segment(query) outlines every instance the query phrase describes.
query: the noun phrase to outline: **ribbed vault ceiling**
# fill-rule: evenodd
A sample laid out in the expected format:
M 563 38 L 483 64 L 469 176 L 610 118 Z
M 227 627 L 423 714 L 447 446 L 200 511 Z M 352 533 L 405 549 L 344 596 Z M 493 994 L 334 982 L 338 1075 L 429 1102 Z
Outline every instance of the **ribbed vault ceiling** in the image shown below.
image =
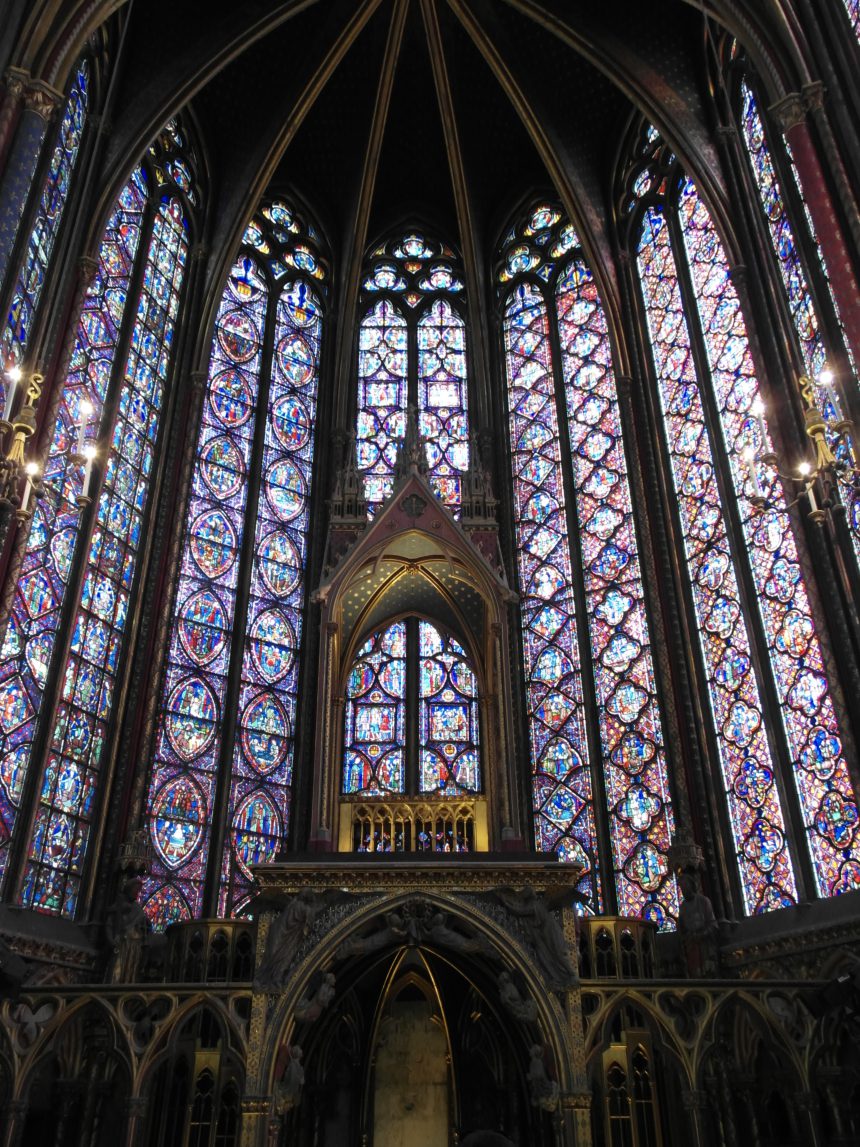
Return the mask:
M 707 171 L 713 166 L 712 147 L 702 113 L 702 13 L 684 0 L 542 0 L 246 0 L 241 4 L 225 0 L 136 0 L 131 13 L 104 182 L 115 188 L 160 122 L 184 106 L 192 111 L 209 174 L 211 277 L 220 280 L 251 206 L 269 185 L 292 193 L 310 207 L 328 238 L 347 295 L 355 287 L 357 266 L 368 245 L 403 222 L 420 221 L 460 249 L 473 268 L 488 266 L 501 229 L 524 200 L 535 194 L 559 194 L 597 255 L 608 253 L 605 223 L 611 211 L 612 175 L 620 139 L 638 102 L 678 135 L 692 162 Z

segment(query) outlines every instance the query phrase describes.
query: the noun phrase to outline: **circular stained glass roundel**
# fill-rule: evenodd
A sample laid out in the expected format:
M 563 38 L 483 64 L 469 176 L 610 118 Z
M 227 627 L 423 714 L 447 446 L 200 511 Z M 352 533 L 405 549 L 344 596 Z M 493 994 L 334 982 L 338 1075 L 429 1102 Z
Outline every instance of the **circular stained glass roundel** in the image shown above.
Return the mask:
M 283 522 L 289 522 L 300 514 L 305 504 L 305 483 L 301 472 L 293 462 L 287 459 L 283 459 L 270 466 L 265 475 L 265 486 L 267 499 L 275 515 Z
M 215 698 L 204 681 L 197 677 L 190 677 L 179 683 L 170 694 L 167 705 L 166 731 L 170 745 L 182 760 L 189 761 L 197 757 L 211 744 L 215 737 L 218 708 Z
M 219 499 L 231 498 L 241 487 L 245 476 L 245 462 L 234 442 L 228 436 L 220 436 L 210 440 L 202 449 L 200 456 L 202 478 L 209 490 Z
M 221 510 L 212 510 L 201 514 L 192 525 L 190 546 L 193 557 L 198 567 L 205 576 L 215 578 L 222 576 L 234 562 L 237 544 L 236 534 L 228 517 Z
M 254 395 L 246 375 L 240 369 L 228 368 L 215 376 L 210 385 L 209 394 L 209 401 L 215 415 L 223 425 L 232 428 L 243 425 L 250 417 L 254 407 Z
M 247 706 L 242 717 L 241 741 L 246 759 L 258 773 L 265 775 L 277 768 L 285 759 L 288 747 L 289 726 L 285 711 L 275 696 L 267 691 L 256 696 Z
M 272 414 L 272 423 L 276 436 L 283 446 L 290 450 L 297 450 L 304 446 L 309 438 L 311 429 L 309 416 L 306 408 L 299 400 L 291 397 L 281 398 L 275 405 Z
M 293 665 L 296 640 L 294 632 L 287 618 L 279 609 L 269 609 L 260 614 L 252 625 L 250 635 L 250 650 L 253 663 L 264 680 L 270 684 L 282 679 Z
M 267 588 L 277 597 L 284 597 L 294 589 L 300 579 L 302 568 L 301 558 L 296 547 L 283 531 L 277 530 L 269 534 L 261 543 L 258 553 L 260 573 Z
M 277 356 L 280 367 L 289 382 L 295 386 L 305 386 L 313 377 L 315 361 L 313 352 L 306 339 L 297 333 L 293 333 L 282 339 L 279 343 L 277 349 Z
M 260 346 L 260 335 L 257 327 L 243 310 L 236 310 L 227 314 L 219 321 L 217 333 L 218 340 L 225 354 L 233 361 L 239 363 L 248 362 L 254 355 Z

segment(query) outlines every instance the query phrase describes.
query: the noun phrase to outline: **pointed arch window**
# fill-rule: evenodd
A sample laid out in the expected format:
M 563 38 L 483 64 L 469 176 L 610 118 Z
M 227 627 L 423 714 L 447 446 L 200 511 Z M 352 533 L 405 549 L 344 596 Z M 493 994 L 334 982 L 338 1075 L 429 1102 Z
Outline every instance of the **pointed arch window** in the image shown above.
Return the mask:
M 607 323 L 596 284 L 573 228 L 552 205 L 542 204 L 507 234 L 498 276 L 503 312 L 516 535 L 537 845 L 584 866 L 582 886 L 595 912 L 616 904 L 623 914 L 642 915 L 670 928 L 678 910 L 677 891 L 666 860 L 674 824 L 632 505 Z M 608 832 L 613 879 L 599 869 L 598 834 Z
M 856 370 L 810 214 L 807 209 L 789 144 L 779 133 L 771 133 L 756 94 L 755 81 L 737 44 L 729 64 L 729 80 L 733 91 L 735 112 L 762 213 L 783 287 L 805 373 L 812 382 L 815 402 L 826 418 L 829 444 L 838 460 L 849 468 L 857 464 L 850 439 L 836 429 L 848 408 L 845 402 L 846 386 L 856 387 Z M 855 557 L 860 562 L 860 497 L 851 480 L 850 469 L 839 473 L 839 490 L 846 507 Z M 834 376 L 828 365 L 834 361 L 834 351 L 847 362 L 854 377 L 847 382 Z M 809 265 L 804 256 L 804 239 L 809 249 L 818 251 L 818 258 Z
M 272 858 L 287 838 L 305 593 L 304 567 L 306 558 L 326 270 L 317 252 L 317 234 L 283 201 L 268 203 L 246 228 L 239 259 L 230 271 L 217 314 L 183 539 L 182 556 L 158 721 L 148 804 L 148 825 L 156 860 L 145 887 L 145 909 L 157 927 L 202 913 L 207 885 L 219 894 L 210 911 L 229 916 L 239 910 L 250 894 L 250 865 Z
M 357 453 L 359 470 L 363 473 L 369 511 L 372 515 L 391 493 L 398 443 L 405 433 L 407 405 L 417 406 L 420 433 L 427 441 L 428 479 L 440 499 L 457 515 L 461 500 L 461 481 L 469 462 L 468 388 L 465 322 L 460 312 L 463 285 L 454 251 L 413 232 L 400 239 L 375 249 L 362 285 L 363 316 L 359 333 L 358 372 Z
M 454 636 L 425 620 L 409 616 L 372 635 L 357 651 L 347 680 L 344 734 L 343 794 L 350 795 L 452 795 L 481 792 L 480 743 L 477 678 L 466 651 Z
M 194 162 L 177 123 L 171 120 L 123 189 L 102 238 L 95 278 L 85 298 L 44 472 L 44 493 L 34 513 L 0 659 L 0 815 L 4 821 L 0 860 L 7 890 L 12 880 L 24 905 L 72 916 L 76 911 L 99 801 L 103 759 L 121 672 L 122 652 L 136 576 L 188 253 L 191 211 L 187 194 L 167 173 L 170 161 L 181 155 L 190 173 Z M 87 465 L 78 452 L 78 443 L 93 449 Z M 84 483 L 93 499 L 82 497 Z M 69 632 L 68 646 L 58 637 Z
M 32 227 L 17 276 L 12 287 L 11 299 L 0 343 L 0 352 L 4 372 L 19 367 L 24 357 L 48 268 L 59 231 L 83 137 L 90 96 L 90 63 L 83 58 L 74 70 L 63 114 L 54 144 Z
M 765 423 L 754 411 L 760 391 L 744 319 L 720 238 L 696 189 L 653 133 L 640 143 L 640 160 L 630 171 L 631 243 L 635 248 L 663 424 L 686 553 L 689 589 L 695 612 L 732 837 L 747 912 L 762 912 L 796 901 L 798 854 L 806 850 L 818 894 L 825 897 L 858 886 L 857 807 L 843 753 L 830 688 L 782 488 L 772 472 L 751 458 L 772 450 Z M 806 840 L 792 838 L 791 826 L 797 815 Z

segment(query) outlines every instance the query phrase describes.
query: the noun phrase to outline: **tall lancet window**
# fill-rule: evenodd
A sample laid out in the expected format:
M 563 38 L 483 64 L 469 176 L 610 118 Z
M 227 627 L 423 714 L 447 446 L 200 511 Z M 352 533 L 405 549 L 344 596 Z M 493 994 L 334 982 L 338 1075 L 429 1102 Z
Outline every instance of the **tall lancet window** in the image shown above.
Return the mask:
M 289 833 L 291 779 L 306 585 L 304 575 L 311 490 L 325 270 L 317 252 L 320 237 L 280 200 L 268 203 L 246 228 L 240 254 L 228 277 L 217 314 L 188 508 L 150 783 L 148 825 L 156 860 L 145 890 L 145 909 L 157 927 L 202 913 L 207 887 L 218 895 L 207 910 L 229 916 L 241 908 L 251 892 L 250 865 L 274 858 Z
M 797 866 L 801 850 L 806 851 L 818 895 L 827 896 L 860 886 L 856 841 L 857 807 L 843 753 L 830 689 L 782 485 L 771 469 L 754 460 L 773 449 L 764 418 L 758 415 L 759 384 L 742 313 L 721 240 L 693 182 L 683 174 L 652 128 L 642 135 L 624 206 L 630 217 L 630 245 L 635 252 L 663 422 L 664 443 L 674 480 L 679 530 L 684 539 L 689 592 L 695 613 L 703 675 L 708 686 L 713 736 L 723 776 L 727 813 L 746 909 L 753 914 L 793 903 L 798 895 Z M 801 822 L 805 839 L 793 837 L 789 826 Z
M 170 122 L 122 190 L 101 241 L 96 276 L 85 298 L 44 473 L 44 493 L 34 513 L 0 659 L 0 815 L 3 823 L 0 859 L 8 895 L 19 895 L 23 904 L 52 912 L 75 914 L 103 795 L 102 779 L 115 697 L 121 683 L 124 642 L 135 586 L 166 393 L 193 218 L 193 161 L 176 121 Z M 171 171 L 181 163 L 189 178 L 179 181 Z M 59 635 L 72 634 L 67 645 Z
M 644 916 L 663 927 L 672 927 L 679 903 L 666 856 L 673 831 L 673 817 L 630 490 L 608 328 L 597 285 L 572 226 L 551 205 L 540 205 L 506 236 L 498 278 L 503 311 L 514 506 L 537 843 L 584 867 L 582 886 L 592 910 Z M 597 840 L 603 826 L 609 830 L 611 872 L 601 871 Z
M 774 257 L 782 281 L 805 373 L 814 385 L 813 395 L 828 424 L 828 440 L 837 459 L 850 465 L 856 464 L 849 438 L 835 429 L 848 410 L 843 396 L 857 386 L 856 373 L 811 218 L 805 204 L 790 147 L 778 132 L 771 132 L 743 56 L 736 44 L 728 73 L 731 96 Z M 848 510 L 848 518 L 855 554 L 860 561 L 860 497 L 847 472 L 840 475 L 840 494 Z M 831 369 L 838 360 L 846 362 L 851 376 Z M 807 261 L 804 250 L 817 251 L 819 255 Z
M 434 490 L 455 515 L 459 513 L 462 476 L 468 468 L 469 444 L 466 345 L 466 326 L 461 310 L 463 286 L 454 252 L 413 232 L 374 251 L 363 284 L 358 359 L 357 453 L 370 514 L 374 513 L 391 493 L 398 441 L 405 434 L 407 405 L 417 406 L 420 432 L 427 440 L 429 478 Z
M 90 82 L 90 64 L 83 59 L 74 71 L 66 103 L 54 143 L 32 226 L 13 288 L 8 311 L 0 342 L 0 363 L 5 371 L 19 367 L 25 356 L 30 339 L 32 324 L 39 302 L 65 208 L 82 140 L 89 102 Z

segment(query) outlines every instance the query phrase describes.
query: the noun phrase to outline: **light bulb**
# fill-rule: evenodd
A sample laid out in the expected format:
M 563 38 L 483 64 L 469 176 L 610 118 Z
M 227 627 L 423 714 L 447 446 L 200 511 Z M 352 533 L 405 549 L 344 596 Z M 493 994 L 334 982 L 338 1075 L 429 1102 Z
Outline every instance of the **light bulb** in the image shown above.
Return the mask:
M 798 469 L 801 476 L 805 477 L 810 474 L 811 469 L 811 465 L 807 462 L 803 462 L 799 464 Z

